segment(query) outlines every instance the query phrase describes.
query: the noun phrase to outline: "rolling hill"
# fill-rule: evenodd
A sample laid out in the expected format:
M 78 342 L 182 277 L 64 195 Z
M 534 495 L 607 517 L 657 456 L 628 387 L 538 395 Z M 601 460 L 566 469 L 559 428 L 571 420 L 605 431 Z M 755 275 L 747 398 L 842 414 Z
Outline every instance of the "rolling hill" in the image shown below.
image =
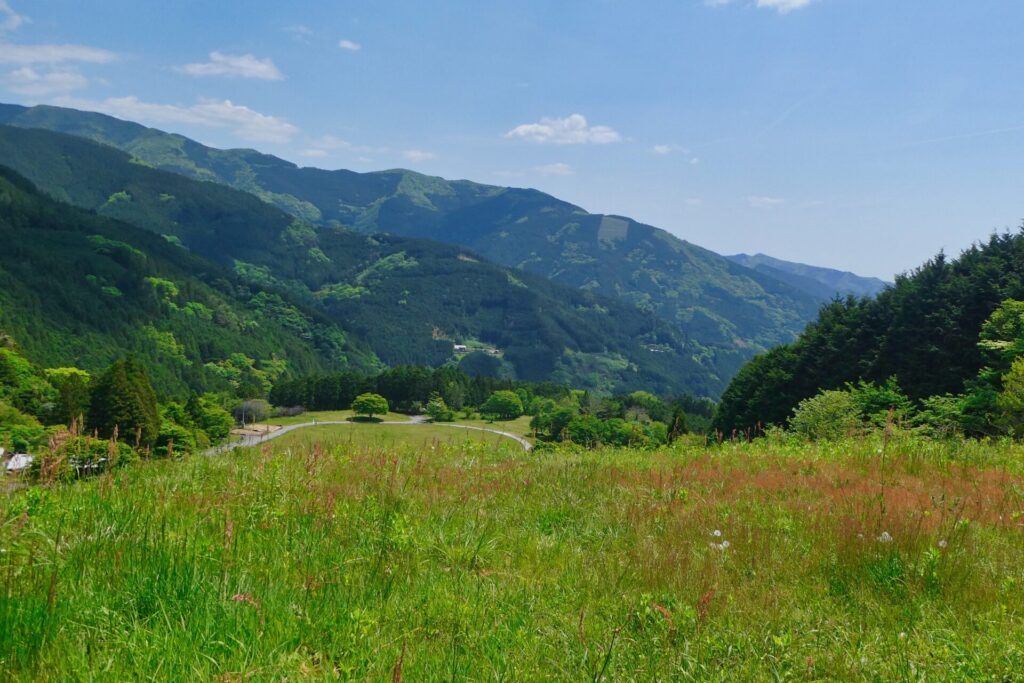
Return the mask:
M 183 137 L 100 114 L 53 107 L 4 105 L 0 107 L 0 123 L 66 132 L 119 148 L 141 163 L 197 179 L 221 183 L 251 193 L 304 221 L 328 228 L 341 227 L 363 232 L 422 237 L 470 248 L 495 262 L 541 275 L 561 283 L 628 301 L 662 318 L 699 346 L 703 355 L 714 359 L 716 369 L 728 375 L 755 352 L 793 339 L 831 295 L 824 287 L 812 292 L 789 276 L 761 268 L 749 268 L 655 228 L 624 217 L 597 215 L 538 191 L 447 180 L 402 170 L 368 173 L 302 168 L 279 158 L 247 149 L 218 150 Z
M 245 192 L 153 168 L 116 149 L 81 138 L 40 129 L 29 130 L 0 126 L 0 162 L 20 172 L 52 197 L 163 236 L 163 243 L 215 262 L 248 287 L 288 298 L 282 308 L 305 307 L 330 320 L 345 337 L 357 341 L 383 363 L 439 365 L 460 360 L 479 370 L 535 380 L 551 379 L 602 391 L 637 389 L 716 396 L 729 378 L 710 358 L 700 357 L 701 349 L 656 317 L 628 304 L 493 264 L 464 248 L 394 235 L 370 235 L 334 225 L 314 227 Z M 486 351 L 459 360 L 452 353 L 456 342 L 468 342 Z

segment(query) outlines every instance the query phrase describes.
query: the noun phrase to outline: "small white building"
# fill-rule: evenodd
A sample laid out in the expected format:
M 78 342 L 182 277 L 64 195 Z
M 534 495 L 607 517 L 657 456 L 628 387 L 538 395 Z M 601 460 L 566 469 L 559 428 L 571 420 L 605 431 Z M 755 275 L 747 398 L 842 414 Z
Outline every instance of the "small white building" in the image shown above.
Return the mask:
M 9 473 L 16 473 L 21 472 L 30 468 L 34 460 L 33 456 L 22 453 L 15 453 L 5 464 L 5 470 Z
M 463 344 L 454 344 L 454 353 L 463 353 L 468 352 L 468 347 Z

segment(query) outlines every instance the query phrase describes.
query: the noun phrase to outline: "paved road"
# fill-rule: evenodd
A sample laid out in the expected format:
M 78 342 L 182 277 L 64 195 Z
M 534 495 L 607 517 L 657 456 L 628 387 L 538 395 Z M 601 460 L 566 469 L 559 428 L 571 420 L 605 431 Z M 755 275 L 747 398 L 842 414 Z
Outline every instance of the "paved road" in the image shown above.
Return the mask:
M 244 436 L 240 439 L 209 450 L 205 454 L 212 455 L 242 447 L 256 446 L 295 430 L 316 426 L 331 425 L 345 425 L 360 424 L 347 421 L 317 421 L 284 426 L 280 429 L 265 435 L 255 436 Z M 408 426 L 413 427 L 419 425 L 430 424 L 443 427 L 481 431 L 491 433 L 512 439 L 519 443 L 525 451 L 530 451 L 533 447 L 528 440 L 518 435 L 509 432 L 477 426 L 446 423 L 430 423 L 426 416 L 412 416 L 408 421 L 383 421 L 375 424 Z

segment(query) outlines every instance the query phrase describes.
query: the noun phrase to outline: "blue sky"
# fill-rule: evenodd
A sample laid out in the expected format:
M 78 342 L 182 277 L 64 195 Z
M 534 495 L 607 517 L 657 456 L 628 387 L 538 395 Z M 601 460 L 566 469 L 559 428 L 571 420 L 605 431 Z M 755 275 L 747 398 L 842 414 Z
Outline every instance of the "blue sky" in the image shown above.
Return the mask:
M 1024 54 L 1018 46 L 1024 3 L 1001 0 L 666 0 L 453 1 L 197 2 L 154 3 L 122 0 L 0 0 L 0 100 L 25 104 L 50 103 L 102 111 L 185 134 L 217 147 L 254 147 L 306 165 L 367 171 L 398 167 L 487 183 L 536 187 L 593 211 L 629 215 L 721 253 L 756 252 L 883 277 L 913 267 L 942 248 L 953 253 L 996 230 L 1015 229 L 1024 217 Z

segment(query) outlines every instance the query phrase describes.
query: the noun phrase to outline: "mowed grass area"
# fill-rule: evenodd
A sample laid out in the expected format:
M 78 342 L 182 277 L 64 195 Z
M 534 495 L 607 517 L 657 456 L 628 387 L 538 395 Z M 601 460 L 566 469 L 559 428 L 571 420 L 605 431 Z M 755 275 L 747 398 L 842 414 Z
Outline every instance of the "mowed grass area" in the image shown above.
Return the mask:
M 306 423 L 315 421 L 343 421 L 352 420 L 355 416 L 352 410 L 338 410 L 336 411 L 313 411 L 294 416 L 270 418 L 261 422 L 263 424 L 280 425 L 284 426 L 289 425 Z M 409 421 L 409 416 L 399 413 L 390 412 L 385 415 L 373 416 L 376 420 L 402 422 Z
M 469 442 L 522 448 L 509 438 L 493 433 L 470 429 L 464 429 L 441 425 L 425 424 L 408 424 L 398 425 L 354 423 L 345 425 L 329 425 L 308 427 L 284 434 L 273 442 L 275 447 L 296 450 L 309 449 L 319 444 L 324 447 L 389 449 L 399 447 L 408 447 L 428 449 L 442 445 L 457 446 Z
M 460 418 L 451 423 L 476 426 L 511 433 L 524 437 L 528 437 L 532 439 L 533 431 L 530 426 L 531 416 L 526 415 L 510 420 L 490 420 L 479 418 L 466 419 Z
M 219 457 L 145 463 L 98 479 L 4 494 L 0 508 L 0 678 L 16 680 L 392 680 L 416 681 L 679 680 L 1022 680 L 1024 659 L 1024 451 L 1019 446 L 866 441 L 816 446 L 788 442 L 711 446 L 692 442 L 654 453 L 625 450 L 524 453 L 516 443 L 349 444 L 334 438 L 274 442 Z

